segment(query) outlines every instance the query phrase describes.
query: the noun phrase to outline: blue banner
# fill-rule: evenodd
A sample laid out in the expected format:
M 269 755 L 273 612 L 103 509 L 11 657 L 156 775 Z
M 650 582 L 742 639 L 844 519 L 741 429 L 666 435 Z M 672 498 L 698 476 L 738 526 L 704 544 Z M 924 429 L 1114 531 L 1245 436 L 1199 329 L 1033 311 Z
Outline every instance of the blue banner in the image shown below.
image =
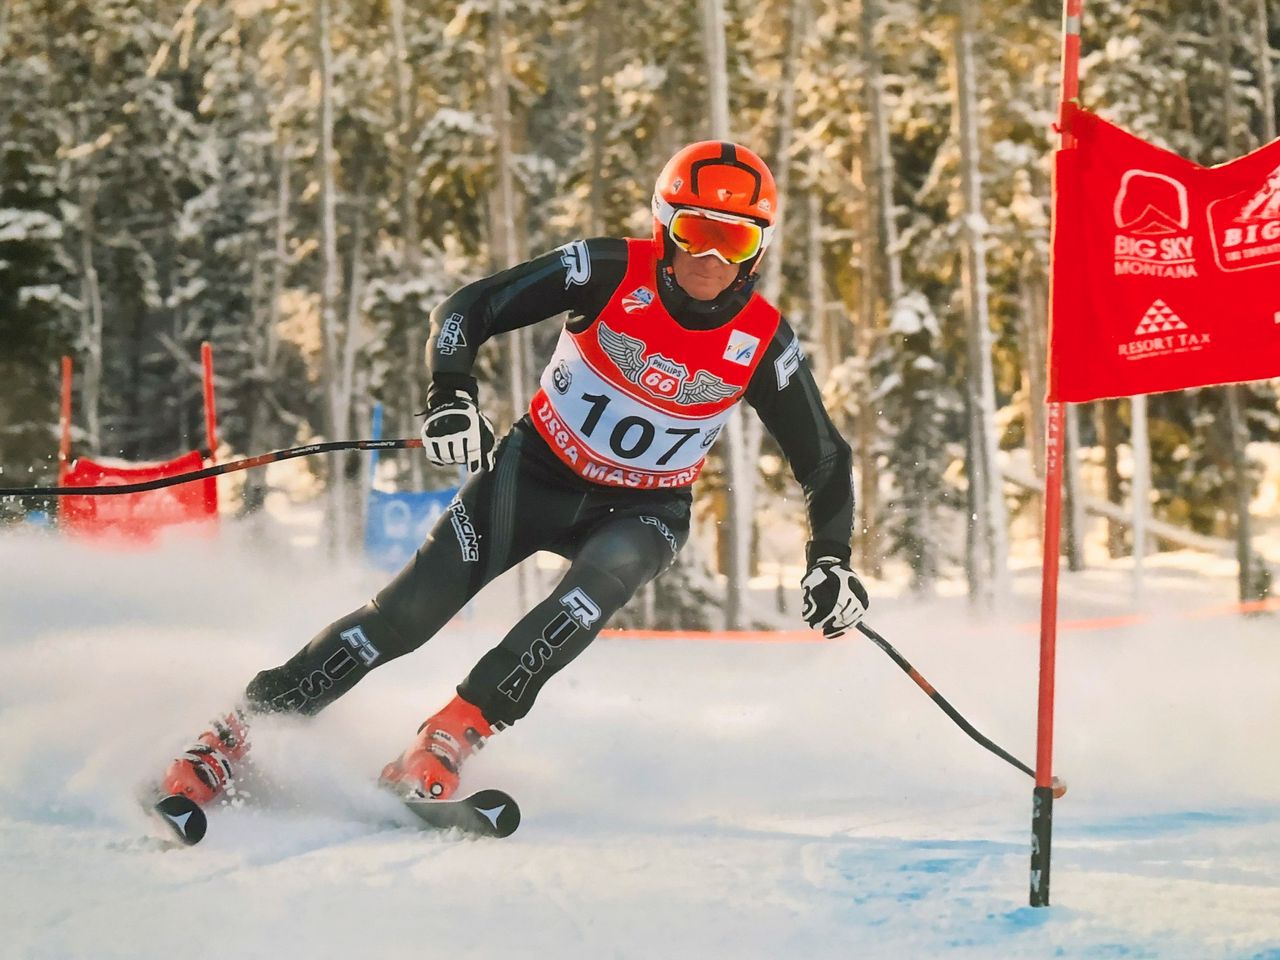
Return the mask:
M 428 492 L 407 491 L 387 492 L 375 489 L 380 451 L 374 449 L 369 460 L 369 481 L 364 541 L 366 555 L 375 567 L 396 572 L 405 565 L 426 538 L 438 519 L 458 492 L 457 488 Z M 374 405 L 372 420 L 372 438 L 377 440 L 382 438 L 383 418 L 382 403 Z
M 386 492 L 375 490 L 369 490 L 364 542 L 366 554 L 372 564 L 381 569 L 392 571 L 398 570 L 408 562 L 457 493 L 456 488 L 431 492 Z

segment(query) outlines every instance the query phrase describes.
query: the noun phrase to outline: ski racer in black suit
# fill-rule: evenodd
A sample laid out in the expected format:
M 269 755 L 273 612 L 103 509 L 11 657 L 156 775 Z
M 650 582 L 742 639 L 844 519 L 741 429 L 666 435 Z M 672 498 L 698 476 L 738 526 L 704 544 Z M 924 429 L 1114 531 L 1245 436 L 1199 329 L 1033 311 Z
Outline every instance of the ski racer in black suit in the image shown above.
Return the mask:
M 810 529 L 803 589 L 805 620 L 831 638 L 841 635 L 863 618 L 868 594 L 849 566 L 853 513 L 851 453 L 827 414 L 795 333 L 774 307 L 752 289 L 777 213 L 776 187 L 762 159 L 740 145 L 709 140 L 685 147 L 666 164 L 655 189 L 653 238 L 581 240 L 462 288 L 432 312 L 428 359 L 432 377 L 423 432 L 426 455 L 436 464 L 466 464 L 472 475 L 409 564 L 371 601 L 327 627 L 283 665 L 259 673 L 247 686 L 244 704 L 216 721 L 167 771 L 163 787 L 204 805 L 222 793 L 248 746 L 248 726 L 256 712 L 314 714 L 350 690 L 370 670 L 421 647 L 491 580 L 539 550 L 554 551 L 571 562 L 560 583 L 475 664 L 448 705 L 423 723 L 411 746 L 383 769 L 382 781 L 406 795 L 442 799 L 455 793 L 463 761 L 491 735 L 526 715 L 546 681 L 578 656 L 636 591 L 667 568 L 689 535 L 692 484 L 737 401 L 746 399 L 775 438 L 805 492 Z M 481 409 L 473 367 L 478 349 L 490 338 L 565 312 L 570 316 L 528 412 L 498 444 Z

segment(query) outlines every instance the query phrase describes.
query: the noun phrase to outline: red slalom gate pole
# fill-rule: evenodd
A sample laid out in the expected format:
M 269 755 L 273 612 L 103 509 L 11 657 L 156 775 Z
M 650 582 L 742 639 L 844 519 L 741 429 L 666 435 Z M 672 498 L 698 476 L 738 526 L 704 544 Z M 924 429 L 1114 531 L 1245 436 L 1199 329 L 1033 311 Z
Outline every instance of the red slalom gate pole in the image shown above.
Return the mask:
M 1060 402 L 1047 403 L 1046 459 L 1038 704 L 1035 786 L 1033 792 L 1032 841 L 1030 864 L 1030 906 L 1035 907 L 1049 906 L 1053 799 L 1064 789 L 1052 777 L 1052 758 L 1058 598 L 1060 563 L 1062 484 L 1064 464 L 1065 406 Z M 1059 117 L 1060 151 L 1074 149 L 1075 142 L 1068 125 L 1068 107 L 1078 99 L 1083 0 L 1064 0 L 1061 92 Z M 1055 229 L 1060 185 L 1054 180 Z M 1065 319 L 1054 315 L 1050 293 L 1050 326 Z M 1059 282 L 1055 263 L 1051 268 L 1051 286 Z M 1049 367 L 1053 363 L 1050 344 Z
M 201 344 L 201 355 L 203 379 L 203 391 L 207 447 L 209 451 L 209 460 L 216 463 L 217 439 L 216 416 L 211 345 L 206 341 Z
M 59 484 L 64 482 L 70 459 L 72 402 L 73 362 L 70 356 L 64 355 L 61 360 L 60 435 L 59 460 Z

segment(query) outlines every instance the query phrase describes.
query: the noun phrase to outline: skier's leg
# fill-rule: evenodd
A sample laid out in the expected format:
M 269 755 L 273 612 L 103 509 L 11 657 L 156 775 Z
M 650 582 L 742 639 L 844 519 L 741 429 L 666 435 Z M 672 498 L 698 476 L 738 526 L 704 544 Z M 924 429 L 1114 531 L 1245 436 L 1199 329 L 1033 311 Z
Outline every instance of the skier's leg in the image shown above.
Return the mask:
M 539 604 L 511 630 L 499 645 L 485 655 L 463 682 L 451 702 L 420 725 L 417 736 L 400 757 L 385 766 L 381 781 L 409 795 L 445 799 L 457 790 L 461 764 L 496 731 L 525 715 L 545 681 L 583 651 L 607 621 L 641 586 L 668 566 L 688 531 L 677 524 L 677 533 L 656 516 L 611 519 L 589 533 L 575 553 L 569 570 L 550 597 Z
M 587 536 L 574 557 L 568 571 L 550 596 L 533 608 L 473 669 L 457 690 L 462 699 L 478 706 L 487 720 L 496 727 L 509 725 L 527 714 L 544 683 L 586 649 L 613 614 L 645 584 L 667 569 L 688 534 L 687 526 L 666 523 L 654 516 L 628 516 L 607 521 Z
M 329 625 L 283 665 L 259 673 L 246 688 L 246 700 L 253 711 L 314 714 L 342 696 L 374 668 L 416 650 L 444 626 L 485 584 L 536 550 L 543 524 L 529 518 L 517 530 L 513 508 L 520 476 L 520 448 L 523 438 L 515 434 L 500 446 L 494 470 L 472 476 L 443 515 L 409 564 L 370 602 Z
M 578 504 L 546 496 L 535 480 L 526 476 L 521 449 L 525 438 L 513 431 L 499 448 L 495 469 L 472 476 L 410 563 L 374 600 L 328 626 L 285 664 L 257 675 L 246 688 L 244 706 L 218 719 L 167 770 L 162 781 L 165 792 L 184 794 L 202 805 L 215 799 L 230 782 L 233 767 L 248 751 L 246 712 L 288 712 L 314 714 L 352 688 L 370 669 L 416 649 L 442 627 L 483 585 L 539 547 L 541 538 L 565 523 L 562 513 L 571 517 Z M 517 503 L 526 498 L 551 501 L 554 508 L 535 511 L 516 529 Z

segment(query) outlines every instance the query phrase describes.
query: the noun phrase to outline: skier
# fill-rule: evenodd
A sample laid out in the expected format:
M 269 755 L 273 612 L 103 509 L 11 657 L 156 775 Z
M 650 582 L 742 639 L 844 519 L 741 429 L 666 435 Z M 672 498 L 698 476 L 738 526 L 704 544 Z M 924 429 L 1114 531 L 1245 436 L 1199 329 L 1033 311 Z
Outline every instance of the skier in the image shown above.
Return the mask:
M 165 773 L 163 789 L 205 805 L 222 793 L 249 747 L 248 726 L 255 713 L 315 714 L 351 689 L 370 670 L 416 649 L 438 632 L 486 583 L 539 550 L 554 551 L 571 562 L 561 582 L 477 662 L 446 706 L 426 720 L 405 752 L 382 770 L 381 781 L 406 796 L 446 799 L 456 791 L 463 762 L 491 736 L 526 715 L 546 681 L 579 655 L 638 589 L 667 569 L 689 535 L 692 485 L 737 402 L 745 397 L 779 443 L 805 493 L 810 531 L 802 589 L 805 621 L 829 637 L 839 637 L 863 618 L 868 594 L 850 566 L 853 499 L 850 450 L 828 417 L 796 335 L 775 307 L 752 290 L 778 214 L 775 183 L 763 160 L 742 145 L 708 140 L 681 148 L 664 167 L 653 194 L 653 238 L 581 240 L 462 288 L 433 310 L 427 352 L 431 378 L 422 433 L 426 455 L 436 465 L 465 464 L 472 474 L 412 560 L 372 601 L 330 625 L 283 665 L 261 672 L 247 685 L 243 704 L 214 723 Z M 526 414 L 498 444 L 481 408 L 472 364 L 485 340 L 567 311 L 570 316 Z

